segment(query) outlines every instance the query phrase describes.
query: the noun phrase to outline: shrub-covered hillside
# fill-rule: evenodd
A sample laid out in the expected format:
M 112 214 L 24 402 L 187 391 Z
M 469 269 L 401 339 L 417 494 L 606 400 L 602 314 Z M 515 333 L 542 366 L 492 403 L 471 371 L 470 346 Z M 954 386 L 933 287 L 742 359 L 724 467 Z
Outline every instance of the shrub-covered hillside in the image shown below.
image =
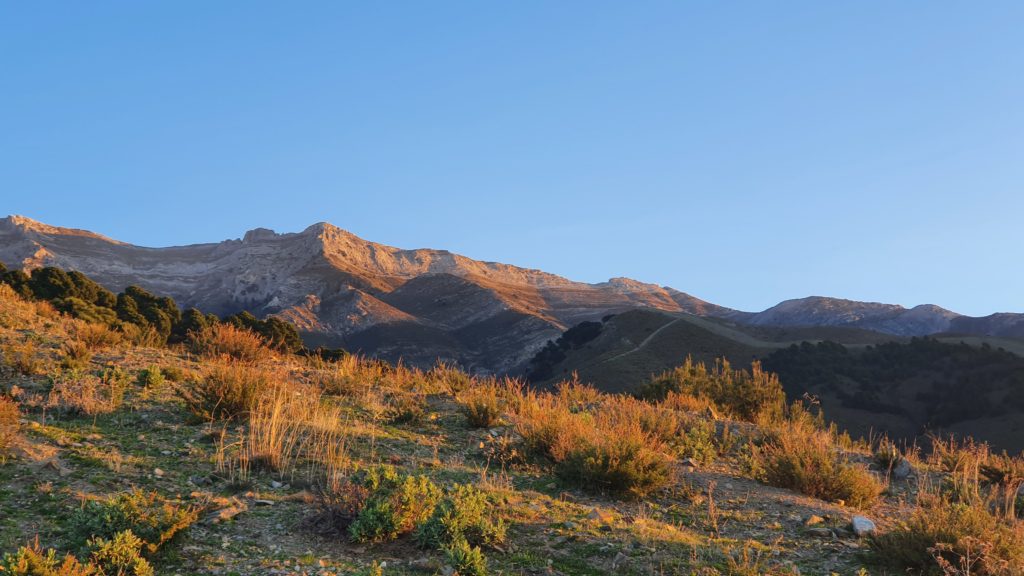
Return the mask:
M 71 316 L 50 299 L 0 284 L 0 572 L 14 574 L 320 574 L 699 574 L 940 574 L 1019 575 L 1024 564 L 1024 526 L 1019 522 L 1024 461 L 990 453 L 984 446 L 937 443 L 931 455 L 906 450 L 883 440 L 859 442 L 826 425 L 816 406 L 786 405 L 777 377 L 767 372 L 691 363 L 657 378 L 641 398 L 604 394 L 580 382 L 563 382 L 550 392 L 531 390 L 515 380 L 474 378 L 445 365 L 419 370 L 353 357 L 299 356 L 271 346 L 269 337 L 231 323 L 213 322 L 168 345 L 132 337 L 108 320 Z
M 778 374 L 789 396 L 796 399 L 808 392 L 819 397 L 831 417 L 844 427 L 866 434 L 870 426 L 910 438 L 929 430 L 952 430 L 982 437 L 1004 448 L 1018 452 L 1024 449 L 1024 357 L 984 344 L 978 346 L 944 343 L 930 338 L 916 338 L 906 343 L 886 343 L 855 350 L 830 342 L 796 345 L 775 352 L 764 360 L 765 368 Z M 998 429 L 985 423 L 999 423 Z

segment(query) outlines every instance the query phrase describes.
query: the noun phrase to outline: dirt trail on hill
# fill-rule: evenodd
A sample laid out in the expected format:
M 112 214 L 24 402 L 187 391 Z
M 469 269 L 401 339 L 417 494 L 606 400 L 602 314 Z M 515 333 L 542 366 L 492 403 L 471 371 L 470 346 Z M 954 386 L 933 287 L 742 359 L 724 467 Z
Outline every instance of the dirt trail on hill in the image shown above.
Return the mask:
M 636 352 L 642 349 L 660 333 L 667 328 L 685 319 L 683 318 L 678 318 L 661 326 L 653 332 L 638 345 L 633 349 L 617 355 L 603 361 L 602 363 L 613 361 Z

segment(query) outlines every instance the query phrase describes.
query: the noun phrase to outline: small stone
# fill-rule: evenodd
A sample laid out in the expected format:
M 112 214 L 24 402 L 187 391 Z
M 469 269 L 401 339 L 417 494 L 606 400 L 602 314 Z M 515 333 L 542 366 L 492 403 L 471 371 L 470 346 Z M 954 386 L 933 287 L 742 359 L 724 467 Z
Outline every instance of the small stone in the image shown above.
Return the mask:
M 693 468 L 697 468 L 698 466 L 697 462 L 692 458 L 685 458 L 681 463 L 682 466 Z
M 172 451 L 168 450 L 163 450 L 162 449 L 161 454 L 166 456 L 172 454 Z
M 894 467 L 892 471 L 892 478 L 901 480 L 909 477 L 913 470 L 912 466 L 906 458 L 901 458 L 897 464 Z
M 810 535 L 821 538 L 832 538 L 833 534 L 831 530 L 827 528 L 821 527 L 807 529 L 807 533 Z
M 153 469 L 153 473 L 156 477 L 161 478 L 165 475 L 165 473 L 162 469 L 158 468 Z
M 854 516 L 851 521 L 851 527 L 855 535 L 859 537 L 863 537 L 871 534 L 876 531 L 876 527 L 873 521 L 863 516 Z
M 612 565 L 612 569 L 614 570 L 624 565 L 631 559 L 620 551 L 616 555 L 613 560 Z
M 283 483 L 278 481 L 272 480 L 270 483 L 271 488 L 275 489 L 279 489 L 283 487 L 284 485 Z
M 820 516 L 816 515 L 810 515 L 805 522 L 805 526 L 814 526 L 820 524 L 824 522 L 824 518 Z
M 442 576 L 453 576 L 457 573 L 454 567 L 450 565 L 445 565 L 441 570 Z
M 204 486 L 211 485 L 212 481 L 209 477 L 205 476 L 191 476 L 187 479 L 189 483 L 195 486 Z
M 588 519 L 604 523 L 609 523 L 613 521 L 614 517 L 608 512 L 595 507 L 588 513 L 587 517 Z
M 262 499 L 255 499 L 254 502 L 256 506 L 273 506 L 274 502 L 270 500 Z

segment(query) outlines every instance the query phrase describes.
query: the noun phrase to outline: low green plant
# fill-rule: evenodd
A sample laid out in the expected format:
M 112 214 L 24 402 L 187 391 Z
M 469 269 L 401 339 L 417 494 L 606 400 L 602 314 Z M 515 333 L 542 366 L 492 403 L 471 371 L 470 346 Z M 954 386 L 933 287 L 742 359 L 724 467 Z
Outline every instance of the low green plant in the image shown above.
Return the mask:
M 464 539 L 459 539 L 443 548 L 447 562 L 454 568 L 457 574 L 468 576 L 486 576 L 488 572 L 487 569 L 487 560 L 480 547 L 471 545 Z
M 153 492 L 147 492 L 138 489 L 97 500 L 86 500 L 81 508 L 70 517 L 70 530 L 74 541 L 84 542 L 98 538 L 111 541 L 118 533 L 129 531 L 143 542 L 142 551 L 147 554 L 154 553 L 190 526 L 197 520 L 199 511 L 192 507 L 185 507 L 170 501 Z
M 464 540 L 471 544 L 481 546 L 493 546 L 504 541 L 507 529 L 506 523 L 495 516 L 492 503 L 486 493 L 470 485 L 461 485 L 457 484 L 450 489 L 447 494 L 438 504 L 429 518 L 416 530 L 416 539 L 421 545 L 437 548 L 449 546 L 459 540 Z
M 143 540 L 133 534 L 131 530 L 116 533 L 110 540 L 99 537 L 90 540 L 87 545 L 91 551 L 90 564 L 95 566 L 106 576 L 154 576 L 154 569 L 142 555 L 143 548 L 147 545 Z
M 698 463 L 705 464 L 711 463 L 718 455 L 719 449 L 714 422 L 701 419 L 694 419 L 684 425 L 673 443 L 677 454 L 683 458 L 691 458 Z
M 381 541 L 394 539 L 403 534 L 411 532 L 430 517 L 441 496 L 441 491 L 428 477 L 402 474 L 390 466 L 378 466 L 365 471 L 359 484 L 365 489 L 366 496 L 348 530 L 353 541 L 360 542 Z

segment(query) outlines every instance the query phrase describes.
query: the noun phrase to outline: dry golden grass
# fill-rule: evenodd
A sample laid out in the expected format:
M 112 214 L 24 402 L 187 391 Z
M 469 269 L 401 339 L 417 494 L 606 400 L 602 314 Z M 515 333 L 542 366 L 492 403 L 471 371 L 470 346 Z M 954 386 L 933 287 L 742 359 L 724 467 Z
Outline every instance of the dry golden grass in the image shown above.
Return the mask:
M 123 403 L 128 384 L 125 378 L 112 378 L 81 373 L 77 371 L 61 372 L 54 377 L 52 387 L 46 399 L 46 407 L 55 409 L 61 412 L 83 414 L 89 416 L 111 413 L 118 409 Z
M 785 419 L 762 419 L 760 425 L 765 436 L 761 444 L 752 448 L 751 463 L 756 476 L 771 485 L 795 490 L 814 497 L 829 501 L 842 501 L 855 507 L 868 507 L 876 501 L 884 488 L 880 481 L 863 466 L 852 463 L 841 448 L 842 442 L 834 429 L 825 427 L 802 408 L 800 404 L 794 404 Z
M 122 343 L 124 338 L 122 334 L 113 330 L 106 325 L 97 323 L 77 322 L 74 331 L 75 338 L 90 350 L 97 351 L 117 347 Z
M 476 428 L 490 428 L 499 424 L 505 411 L 506 402 L 504 396 L 505 388 L 493 380 L 487 380 L 465 388 L 457 394 L 456 399 L 460 407 L 460 411 L 465 415 L 470 426 Z
M 652 428 L 657 426 L 649 416 L 659 409 L 636 400 L 600 394 L 592 388 L 569 382 L 559 387 L 555 394 L 508 388 L 518 396 L 510 402 L 517 433 L 521 435 L 526 450 L 550 459 L 560 476 L 590 488 L 640 497 L 666 486 L 671 480 L 672 452 L 658 435 L 661 431 L 645 430 L 645 422 Z
M 1018 492 L 1020 484 L 1007 485 L 988 483 L 977 473 L 988 459 L 987 450 L 972 446 L 960 450 L 948 445 L 942 450 L 942 456 L 954 456 L 959 466 L 939 486 L 927 480 L 922 482 L 916 501 L 897 516 L 902 518 L 895 528 L 871 539 L 872 548 L 880 561 L 902 571 L 938 575 L 1019 576 L 1024 573 L 1024 523 L 1018 518 L 1019 510 L 1014 501 L 1024 498 Z M 1014 466 L 1024 466 L 1024 460 L 1018 457 Z
M 19 340 L 9 342 L 3 346 L 2 352 L 4 365 L 18 373 L 24 376 L 32 376 L 44 374 L 48 370 L 49 360 L 39 348 L 37 341 L 30 337 L 24 337 Z
M 248 414 L 248 424 L 235 445 L 225 445 L 223 438 L 218 455 L 218 469 L 237 480 L 245 482 L 252 471 L 264 470 L 292 476 L 304 471 L 308 479 L 329 486 L 339 481 L 348 462 L 346 446 L 347 438 L 347 423 L 340 408 L 330 404 L 308 390 L 293 386 L 280 385 L 272 388 L 258 398 L 253 408 Z
M 6 459 L 10 449 L 18 437 L 20 430 L 20 411 L 16 402 L 5 396 L 0 395 L 0 463 Z
M 209 359 L 229 358 L 245 362 L 257 362 L 267 360 L 272 356 L 272 352 L 266 345 L 264 339 L 255 333 L 229 324 L 217 324 L 188 334 L 188 346 L 193 353 Z
M 179 387 L 183 397 L 190 410 L 199 417 L 210 420 L 235 418 L 245 416 L 257 406 L 262 395 L 273 391 L 274 387 L 285 380 L 286 376 L 280 368 L 259 366 L 249 363 L 237 362 L 222 358 L 208 361 L 203 367 L 199 376 Z

